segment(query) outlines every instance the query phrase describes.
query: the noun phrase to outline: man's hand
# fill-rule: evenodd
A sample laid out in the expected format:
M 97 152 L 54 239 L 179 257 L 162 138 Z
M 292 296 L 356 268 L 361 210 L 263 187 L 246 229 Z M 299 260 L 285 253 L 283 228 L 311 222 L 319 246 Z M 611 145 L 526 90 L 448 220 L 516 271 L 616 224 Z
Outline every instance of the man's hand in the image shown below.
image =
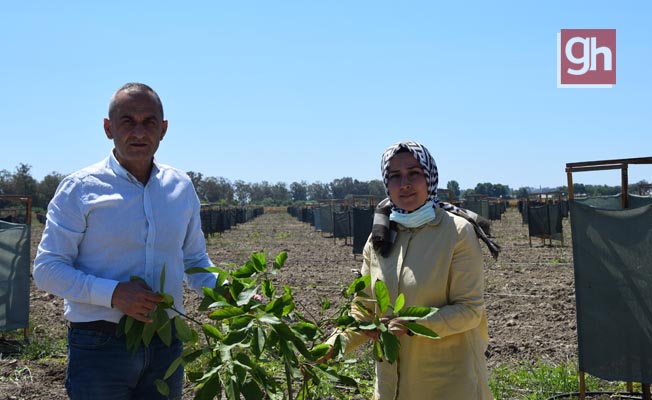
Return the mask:
M 148 285 L 141 281 L 130 281 L 128 282 L 122 282 L 117 285 L 113 293 L 111 303 L 115 307 L 127 315 L 132 317 L 137 320 L 148 323 L 154 321 L 148 316 L 163 299 L 160 295 L 154 293 Z

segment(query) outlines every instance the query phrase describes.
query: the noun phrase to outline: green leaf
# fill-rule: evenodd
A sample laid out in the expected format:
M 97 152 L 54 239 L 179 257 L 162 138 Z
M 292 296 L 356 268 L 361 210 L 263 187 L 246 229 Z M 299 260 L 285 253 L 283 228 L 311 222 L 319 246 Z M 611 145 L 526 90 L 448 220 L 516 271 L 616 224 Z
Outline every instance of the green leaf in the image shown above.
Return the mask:
M 283 267 L 287 258 L 287 253 L 286 251 L 282 251 L 277 255 L 273 264 L 273 268 L 275 269 L 279 269 Z
M 397 359 L 400 346 L 400 342 L 397 336 L 387 330 L 386 332 L 381 332 L 380 336 L 386 360 L 392 365 Z
M 221 393 L 222 389 L 222 386 L 218 375 L 214 375 L 204 382 L 202 387 L 196 392 L 194 399 L 197 400 L 212 400 L 216 398 L 218 393 Z
M 376 323 L 372 322 L 363 322 L 359 324 L 358 327 L 361 330 L 377 330 L 379 327 Z
M 324 343 L 314 346 L 311 350 L 310 348 L 310 352 L 314 360 L 318 360 L 324 356 L 330 351 L 331 347 L 329 344 Z
M 309 340 L 314 340 L 316 337 L 318 332 L 318 328 L 315 324 L 306 322 L 300 322 L 291 327 Z
M 218 273 L 223 272 L 225 271 L 221 269 L 214 266 L 210 266 L 212 267 L 191 267 L 183 271 L 187 274 L 208 273 Z
M 342 342 L 341 335 L 338 335 L 335 340 L 333 344 L 333 357 L 337 357 L 337 356 L 344 351 Z
M 388 290 L 385 284 L 381 280 L 377 280 L 374 284 L 374 288 L 376 300 L 380 310 L 381 314 L 384 314 L 387 310 L 390 303 L 390 299 Z
M 254 316 L 254 315 L 249 314 L 245 314 L 245 315 L 238 317 L 236 317 L 231 320 L 230 327 L 231 330 L 245 330 L 252 326 L 253 321 L 255 317 Z
M 245 314 L 245 312 L 242 308 L 238 307 L 231 306 L 229 307 L 218 308 L 209 314 L 209 318 L 216 320 L 222 320 Z
M 248 380 L 243 383 L 241 387 L 242 391 L 241 390 L 242 394 L 246 400 L 259 400 L 264 398 L 262 391 L 258 384 L 252 380 Z
M 384 358 L 383 346 L 382 345 L 379 341 L 374 341 L 373 348 L 373 352 L 375 357 L 378 361 L 382 361 Z
M 149 323 L 144 323 L 144 327 L 142 333 L 142 341 L 145 347 L 148 347 L 156 331 L 157 327 L 157 325 L 155 321 L 153 321 Z
M 145 283 L 146 285 L 146 281 L 142 278 L 138 276 L 133 275 L 131 276 L 130 277 L 130 281 L 135 282 L 133 281 L 138 282 Z
M 125 321 L 124 332 L 127 333 L 130 331 L 133 326 L 134 322 L 136 321 L 133 317 L 125 315 L 126 319 Z
M 401 323 L 406 327 L 415 334 L 421 336 L 427 337 L 433 339 L 438 339 L 439 335 L 435 332 L 428 328 L 420 324 L 413 322 L 406 322 Z
M 267 268 L 266 265 L 266 254 L 262 252 L 251 253 L 251 260 L 253 264 L 254 268 L 258 273 L 265 272 Z
M 274 293 L 275 291 L 274 286 L 272 282 L 268 280 L 265 280 L 262 285 L 262 291 L 265 296 L 270 299 L 274 297 Z
M 251 300 L 256 294 L 258 290 L 258 287 L 253 287 L 243 291 L 238 295 L 236 303 L 239 306 L 241 306 L 249 303 Z
M 231 346 L 245 342 L 245 341 L 248 337 L 248 332 L 243 330 L 244 331 L 232 331 L 228 333 L 226 337 L 222 340 L 223 345 Z
M 172 337 L 172 325 L 169 319 L 163 325 L 159 327 L 156 331 L 159 337 L 164 344 L 169 347 L 171 345 Z
M 158 293 L 163 297 L 163 301 L 157 305 L 160 307 L 169 308 L 173 306 L 174 304 L 174 299 L 171 295 L 164 293 Z
M 302 339 L 298 337 L 296 333 L 289 327 L 286 324 L 282 323 L 280 324 L 273 325 L 273 329 L 277 332 L 282 342 L 291 342 L 301 354 L 308 358 L 311 356 L 305 344 Z
M 329 298 L 327 297 L 323 297 L 321 303 L 321 310 L 324 311 L 329 310 L 331 307 L 331 302 Z
M 345 294 L 347 296 L 351 296 L 352 294 L 360 292 L 366 288 L 370 287 L 371 283 L 371 276 L 368 274 L 354 280 L 350 285 Z
M 170 392 L 169 388 L 166 382 L 160 379 L 156 379 L 155 384 L 157 388 L 158 392 L 164 396 L 168 396 Z
M 183 357 L 178 357 L 172 362 L 166 371 L 165 375 L 164 375 L 163 379 L 167 379 L 174 374 L 174 373 L 179 367 L 183 365 L 184 359 L 183 361 Z
M 166 292 L 165 291 L 165 285 L 166 273 L 166 269 L 165 262 L 162 266 L 161 275 L 160 274 L 159 291 L 162 293 Z
M 264 314 L 257 318 L 260 322 L 270 324 L 272 325 L 279 324 L 282 322 L 279 318 L 272 314 Z
M 255 273 L 256 273 L 256 270 L 254 265 L 253 262 L 249 261 L 238 269 L 232 273 L 233 277 L 238 278 L 244 278 L 249 277 Z
M 401 319 L 408 320 L 415 320 L 420 319 L 427 318 L 435 314 L 439 310 L 435 307 L 412 306 L 404 309 L 397 314 Z
M 405 297 L 403 293 L 400 293 L 397 298 L 394 305 L 393 310 L 394 313 L 399 313 L 403 308 L 405 304 Z
M 357 322 L 351 315 L 341 315 L 335 320 L 335 324 L 339 327 L 348 327 L 352 325 Z
M 183 318 L 179 316 L 175 316 L 173 319 L 174 324 L 177 338 L 184 343 L 192 342 L 193 337 L 191 328 L 189 326 Z
M 264 350 L 266 341 L 265 332 L 264 330 L 260 328 L 255 326 L 252 338 L 252 350 L 256 358 L 260 358 L 260 357 Z
M 202 324 L 202 329 L 205 334 L 218 340 L 222 340 L 224 337 L 222 333 L 214 326 L 209 324 Z

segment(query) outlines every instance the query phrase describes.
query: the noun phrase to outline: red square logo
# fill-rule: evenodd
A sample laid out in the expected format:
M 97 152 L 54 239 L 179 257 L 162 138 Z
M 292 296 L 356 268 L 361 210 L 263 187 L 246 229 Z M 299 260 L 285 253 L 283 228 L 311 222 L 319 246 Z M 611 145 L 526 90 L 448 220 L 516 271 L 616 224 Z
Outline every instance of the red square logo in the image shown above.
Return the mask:
M 558 35 L 558 87 L 612 87 L 616 82 L 616 29 L 562 29 Z

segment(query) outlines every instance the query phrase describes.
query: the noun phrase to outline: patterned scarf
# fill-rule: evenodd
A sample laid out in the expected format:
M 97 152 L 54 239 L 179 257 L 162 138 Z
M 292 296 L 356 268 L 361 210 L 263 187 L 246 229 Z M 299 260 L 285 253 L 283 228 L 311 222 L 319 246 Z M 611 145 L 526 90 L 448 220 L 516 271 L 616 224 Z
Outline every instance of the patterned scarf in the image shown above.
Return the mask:
M 391 212 L 405 213 L 406 211 L 393 204 L 389 198 L 388 181 L 389 162 L 399 150 L 406 149 L 418 160 L 423 169 L 428 187 L 428 198 L 433 204 L 435 208 L 439 207 L 463 218 L 470 222 L 473 226 L 477 236 L 481 240 L 487 245 L 493 257 L 497 259 L 501 247 L 489 239 L 485 233 L 472 216 L 468 214 L 464 210 L 449 203 L 439 201 L 437 194 L 438 180 L 438 170 L 434 160 L 427 148 L 418 143 L 410 141 L 403 141 L 392 145 L 383 154 L 381 162 L 381 171 L 386 192 L 388 197 L 380 202 L 375 209 L 371 239 L 375 250 L 379 252 L 383 257 L 387 257 L 389 253 L 397 235 L 396 223 L 388 218 Z

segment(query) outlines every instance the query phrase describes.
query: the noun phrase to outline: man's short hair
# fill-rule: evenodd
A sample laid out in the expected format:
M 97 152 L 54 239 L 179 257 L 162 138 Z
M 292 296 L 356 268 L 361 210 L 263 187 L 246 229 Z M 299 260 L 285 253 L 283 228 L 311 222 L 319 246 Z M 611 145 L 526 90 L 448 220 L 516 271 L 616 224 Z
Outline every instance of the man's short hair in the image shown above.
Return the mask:
M 157 93 L 149 86 L 145 84 L 136 82 L 130 82 L 125 84 L 121 87 L 112 95 L 109 106 L 108 115 L 110 120 L 112 114 L 116 108 L 116 98 L 119 93 L 124 91 L 129 92 L 146 92 L 151 94 L 154 98 L 158 104 L 161 115 L 161 119 L 164 120 L 164 115 L 162 103 Z

